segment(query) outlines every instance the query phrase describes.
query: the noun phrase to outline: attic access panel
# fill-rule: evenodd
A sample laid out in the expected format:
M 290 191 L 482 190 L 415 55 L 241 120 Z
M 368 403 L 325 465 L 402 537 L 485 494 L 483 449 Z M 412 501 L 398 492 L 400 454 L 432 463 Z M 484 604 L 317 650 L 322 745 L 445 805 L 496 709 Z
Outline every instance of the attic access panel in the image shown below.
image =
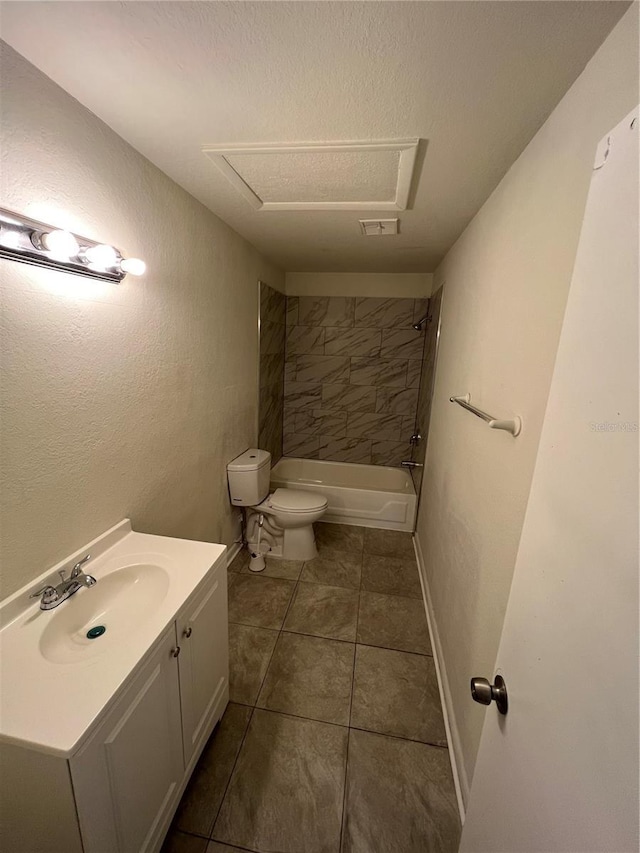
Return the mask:
M 318 143 L 294 143 L 236 146 L 204 146 L 202 150 L 240 193 L 257 211 L 328 210 L 406 210 L 419 140 L 412 139 Z

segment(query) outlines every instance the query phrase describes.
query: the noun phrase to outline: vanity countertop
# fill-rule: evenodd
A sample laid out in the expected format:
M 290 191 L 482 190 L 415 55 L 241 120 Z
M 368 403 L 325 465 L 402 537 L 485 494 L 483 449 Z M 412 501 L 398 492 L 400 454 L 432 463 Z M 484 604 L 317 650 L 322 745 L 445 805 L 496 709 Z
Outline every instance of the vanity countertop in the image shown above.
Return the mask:
M 93 724 L 122 689 L 132 673 L 213 567 L 226 572 L 226 546 L 133 532 L 130 521 L 124 520 L 35 580 L 0 604 L 0 657 L 1 663 L 0 740 L 69 758 L 79 749 Z M 92 557 L 82 570 L 96 578 L 97 584 L 80 590 L 52 610 L 42 611 L 38 600 L 29 600 L 29 594 L 49 583 L 59 583 L 58 570 L 68 569 L 90 552 Z M 86 630 L 97 625 L 107 630 L 95 639 L 88 639 Z

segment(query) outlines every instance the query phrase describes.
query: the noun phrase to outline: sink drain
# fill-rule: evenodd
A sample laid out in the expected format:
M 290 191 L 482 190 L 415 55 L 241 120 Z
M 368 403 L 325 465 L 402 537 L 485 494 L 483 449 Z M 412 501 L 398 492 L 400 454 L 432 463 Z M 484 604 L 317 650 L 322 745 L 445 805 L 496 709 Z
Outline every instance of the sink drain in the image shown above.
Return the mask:
M 103 635 L 106 631 L 106 627 L 101 625 L 90 628 L 87 632 L 86 637 L 89 639 L 94 639 L 99 637 Z

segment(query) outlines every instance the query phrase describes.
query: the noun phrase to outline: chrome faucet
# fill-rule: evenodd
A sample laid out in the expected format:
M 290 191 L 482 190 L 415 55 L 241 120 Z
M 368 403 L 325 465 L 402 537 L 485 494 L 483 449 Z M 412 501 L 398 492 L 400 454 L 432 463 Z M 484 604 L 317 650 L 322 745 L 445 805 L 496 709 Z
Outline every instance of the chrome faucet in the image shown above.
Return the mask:
M 41 598 L 40 605 L 40 610 L 49 610 L 54 608 L 74 594 L 83 587 L 89 587 L 98 582 L 92 575 L 85 574 L 82 570 L 83 565 L 92 558 L 90 553 L 73 566 L 69 578 L 65 578 L 65 570 L 58 571 L 62 582 L 56 586 L 48 585 L 30 595 L 30 598 Z
M 412 469 L 422 468 L 424 467 L 423 463 L 419 463 L 414 461 L 401 461 L 401 467 Z

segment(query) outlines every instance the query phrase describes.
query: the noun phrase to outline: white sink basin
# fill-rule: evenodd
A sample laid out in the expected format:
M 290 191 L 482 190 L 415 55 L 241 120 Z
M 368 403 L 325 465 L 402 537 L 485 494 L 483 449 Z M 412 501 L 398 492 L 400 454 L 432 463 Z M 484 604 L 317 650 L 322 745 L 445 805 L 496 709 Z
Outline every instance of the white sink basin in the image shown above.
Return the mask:
M 0 603 L 0 659 L 2 663 L 0 699 L 0 741 L 27 744 L 36 749 L 67 757 L 74 754 L 92 725 L 105 710 L 152 645 L 171 624 L 181 608 L 217 562 L 226 563 L 226 548 L 222 545 L 133 532 L 127 518 L 77 550 Z M 57 575 L 62 569 L 66 572 L 87 554 L 92 554 L 86 569 L 98 582 L 77 592 L 52 610 L 43 611 L 30 595 L 47 584 L 59 584 Z M 93 639 L 86 637 L 90 629 L 102 627 L 106 629 Z
M 119 569 L 103 577 L 93 586 L 80 590 L 56 609 L 49 611 L 50 620 L 42 633 L 39 645 L 41 654 L 48 660 L 55 663 L 65 663 L 80 662 L 105 652 L 117 645 L 128 640 L 149 619 L 166 595 L 169 587 L 169 575 L 162 567 L 149 564 L 134 564 Z M 92 639 L 87 636 L 87 631 L 98 626 L 106 628 L 103 634 Z

